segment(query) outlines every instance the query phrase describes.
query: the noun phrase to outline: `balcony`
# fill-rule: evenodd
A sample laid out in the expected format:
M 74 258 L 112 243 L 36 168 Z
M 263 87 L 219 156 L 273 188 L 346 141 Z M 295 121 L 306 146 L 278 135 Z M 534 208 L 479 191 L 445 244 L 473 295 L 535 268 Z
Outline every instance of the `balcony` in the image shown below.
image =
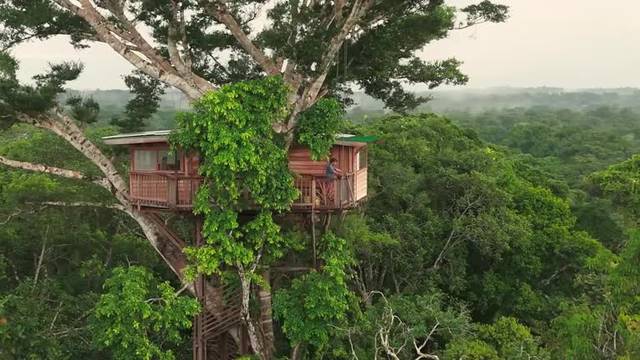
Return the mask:
M 341 210 L 355 207 L 360 200 L 367 196 L 367 169 L 363 168 L 357 172 L 348 174 L 338 179 L 331 180 L 321 176 L 303 175 L 297 175 L 295 179 L 295 185 L 300 192 L 300 196 L 295 200 L 292 206 L 294 211 L 300 212 Z M 130 172 L 130 196 L 133 203 L 140 208 L 151 208 L 181 210 L 187 211 L 191 210 L 197 190 L 203 180 L 200 176 L 187 176 L 183 174 L 150 172 Z

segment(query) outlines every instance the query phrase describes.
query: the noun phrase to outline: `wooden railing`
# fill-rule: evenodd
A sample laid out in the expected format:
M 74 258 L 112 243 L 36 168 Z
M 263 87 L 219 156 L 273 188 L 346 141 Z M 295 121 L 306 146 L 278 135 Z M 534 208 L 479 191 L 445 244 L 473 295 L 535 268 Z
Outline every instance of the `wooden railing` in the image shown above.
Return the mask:
M 322 210 L 354 208 L 357 201 L 366 196 L 366 182 L 367 176 L 366 169 L 362 169 L 355 173 L 345 175 L 337 179 L 330 179 L 320 176 L 298 175 L 295 180 L 295 185 L 300 192 L 300 196 L 294 202 L 293 207 L 298 210 L 315 209 Z M 164 174 L 156 173 L 132 172 L 130 176 L 130 196 L 134 204 L 145 207 L 191 209 L 198 188 L 202 182 L 202 177 L 180 175 L 169 173 Z
M 294 208 L 327 209 L 341 209 L 353 207 L 357 200 L 354 187 L 356 178 L 355 174 L 348 174 L 337 179 L 331 179 L 319 176 L 303 175 L 299 175 L 295 180 L 295 185 L 300 192 L 300 195 L 293 204 Z
M 133 172 L 130 175 L 130 195 L 133 202 L 139 206 L 143 206 L 167 208 L 191 208 L 196 192 L 202 181 L 202 177 L 192 176 L 188 176 L 168 173 L 166 174 Z

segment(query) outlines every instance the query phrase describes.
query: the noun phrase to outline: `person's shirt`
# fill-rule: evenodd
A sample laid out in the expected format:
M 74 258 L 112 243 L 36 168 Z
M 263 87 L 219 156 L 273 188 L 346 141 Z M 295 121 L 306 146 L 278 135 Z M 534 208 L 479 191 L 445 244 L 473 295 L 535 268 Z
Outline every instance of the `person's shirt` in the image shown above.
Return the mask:
M 325 174 L 326 177 L 328 178 L 332 178 L 332 179 L 336 178 L 336 171 L 335 167 L 332 163 L 328 163 L 326 167 Z

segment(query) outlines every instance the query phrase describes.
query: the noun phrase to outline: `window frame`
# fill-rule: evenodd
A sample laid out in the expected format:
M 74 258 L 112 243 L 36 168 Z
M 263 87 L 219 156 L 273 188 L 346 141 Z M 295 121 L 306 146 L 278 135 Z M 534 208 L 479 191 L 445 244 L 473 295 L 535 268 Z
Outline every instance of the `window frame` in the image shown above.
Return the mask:
M 176 173 L 185 173 L 186 170 L 185 155 L 183 151 L 176 151 L 175 155 L 175 159 L 179 162 L 179 168 L 172 170 L 162 170 L 158 168 L 161 162 L 160 152 L 166 152 L 171 153 L 169 147 L 163 146 L 156 146 L 151 145 L 147 146 L 135 146 L 131 148 L 131 162 L 130 171 L 136 173 L 161 173 L 165 174 Z M 139 151 L 151 151 L 156 153 L 155 160 L 156 160 L 155 169 L 151 170 L 144 170 L 136 168 L 136 153 Z
M 367 168 L 368 166 L 368 153 L 367 148 L 366 146 L 362 146 L 356 150 L 355 160 L 355 164 L 354 165 L 355 171 L 359 171 Z

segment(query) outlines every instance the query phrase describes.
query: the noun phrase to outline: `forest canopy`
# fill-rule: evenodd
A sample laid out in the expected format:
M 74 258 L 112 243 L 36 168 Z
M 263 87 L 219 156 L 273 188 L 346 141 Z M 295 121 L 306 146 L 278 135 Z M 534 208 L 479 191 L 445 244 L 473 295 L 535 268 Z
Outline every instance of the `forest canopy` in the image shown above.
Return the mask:
M 352 127 L 350 131 L 378 135 L 381 140 L 370 151 L 370 199 L 362 211 L 351 214 L 333 230 L 345 243 L 343 251 L 351 257 L 347 284 L 352 294 L 342 318 L 324 318 L 331 326 L 327 337 L 318 337 L 307 350 L 335 358 L 369 358 L 387 352 L 376 339 L 381 331 L 389 331 L 389 346 L 402 358 L 415 358 L 414 347 L 400 347 L 406 341 L 426 345 L 419 350 L 448 360 L 470 355 L 482 359 L 510 359 L 525 355 L 543 358 L 612 358 L 635 354 L 637 335 L 634 331 L 635 299 L 632 283 L 637 235 L 633 223 L 633 203 L 621 203 L 607 194 L 617 188 L 608 187 L 596 192 L 593 186 L 615 178 L 595 173 L 588 183 L 577 175 L 572 179 L 545 154 L 521 154 L 527 150 L 485 142 L 476 132 L 455 126 L 452 120 L 436 115 L 391 116 Z M 146 248 L 125 217 L 111 209 L 95 209 L 95 216 L 77 216 L 86 209 L 55 207 L 56 200 L 85 199 L 91 188 L 54 177 L 4 169 L 2 179 L 2 215 L 8 217 L 2 228 L 3 318 L 17 326 L 3 326 L 3 349 L 45 358 L 73 357 L 100 352 L 110 353 L 115 348 L 93 346 L 100 338 L 90 332 L 92 317 L 80 318 L 74 315 L 98 305 L 104 279 L 136 263 L 155 270 L 157 276 L 167 276 L 166 271 Z M 27 160 L 41 155 L 31 149 L 62 149 L 55 154 L 73 154 L 56 137 L 25 127 L 17 127 L 3 134 L 2 153 Z M 293 287 L 288 297 L 277 296 L 275 312 L 295 310 L 292 294 L 304 290 L 302 283 Z M 80 169 L 87 165 L 79 158 L 52 156 L 52 164 Z M 188 336 L 182 334 L 183 351 L 167 343 L 160 346 L 181 357 L 188 353 Z M 492 133 L 481 121 L 463 120 L 485 134 Z M 603 238 L 594 221 L 612 228 Z M 285 313 L 278 315 L 276 325 L 288 327 Z M 562 124 L 539 122 L 554 129 L 567 126 L 568 117 Z M 605 318 L 609 333 L 600 333 L 598 324 Z M 619 177 L 627 167 L 613 167 L 611 171 Z M 26 343 L 21 333 L 37 334 Z M 40 270 L 36 266 L 40 254 L 44 254 Z M 607 146 L 592 139 L 590 145 Z M 91 132 L 106 133 L 104 129 L 94 128 Z M 39 353 L 36 344 L 49 350 Z M 51 205 L 35 205 L 46 199 Z M 55 323 L 49 322 L 58 313 Z
M 611 94 L 529 94 L 506 97 L 521 107 L 506 107 L 497 100 L 487 109 L 477 111 L 477 102 L 437 114 L 428 111 L 431 94 L 410 92 L 408 84 L 432 90 L 442 85 L 465 85 L 469 80 L 457 58 L 427 60 L 419 55 L 427 46 L 461 29 L 508 20 L 509 7 L 487 0 L 456 7 L 444 0 L 222 1 L 187 0 L 183 1 L 0 0 L 0 311 L 0 358 L 57 359 L 92 358 L 188 359 L 246 356 L 262 359 L 634 359 L 640 357 L 637 259 L 640 247 L 637 223 L 638 113 L 624 101 L 584 107 L 583 99 L 611 99 Z M 82 73 L 85 65 L 66 59 L 23 82 L 13 48 L 27 42 L 63 38 L 79 50 L 99 43 L 136 69 L 123 80 L 131 92 L 119 107 L 67 89 Z M 132 179 L 149 175 L 134 173 L 137 153 L 104 144 L 105 135 L 176 126 L 170 137 L 171 149 L 150 151 L 162 176 L 154 185 L 176 195 L 161 211 L 148 209 L 135 199 Z M 331 152 L 341 132 L 379 139 L 352 161 L 366 177 L 367 192 L 344 212 L 336 183 L 354 175 L 336 168 Z M 318 212 L 315 199 L 305 211 L 294 211 L 293 203 L 304 195 L 288 156 L 300 148 L 321 164 L 324 176 L 311 175 L 312 199 L 317 185 L 327 190 L 334 207 Z M 177 211 L 185 176 L 197 187 L 186 211 Z M 178 109 L 162 106 L 162 100 L 179 90 L 185 103 Z M 362 108 L 354 88 L 379 102 L 380 109 Z M 189 160 L 189 173 L 178 180 L 177 153 Z

